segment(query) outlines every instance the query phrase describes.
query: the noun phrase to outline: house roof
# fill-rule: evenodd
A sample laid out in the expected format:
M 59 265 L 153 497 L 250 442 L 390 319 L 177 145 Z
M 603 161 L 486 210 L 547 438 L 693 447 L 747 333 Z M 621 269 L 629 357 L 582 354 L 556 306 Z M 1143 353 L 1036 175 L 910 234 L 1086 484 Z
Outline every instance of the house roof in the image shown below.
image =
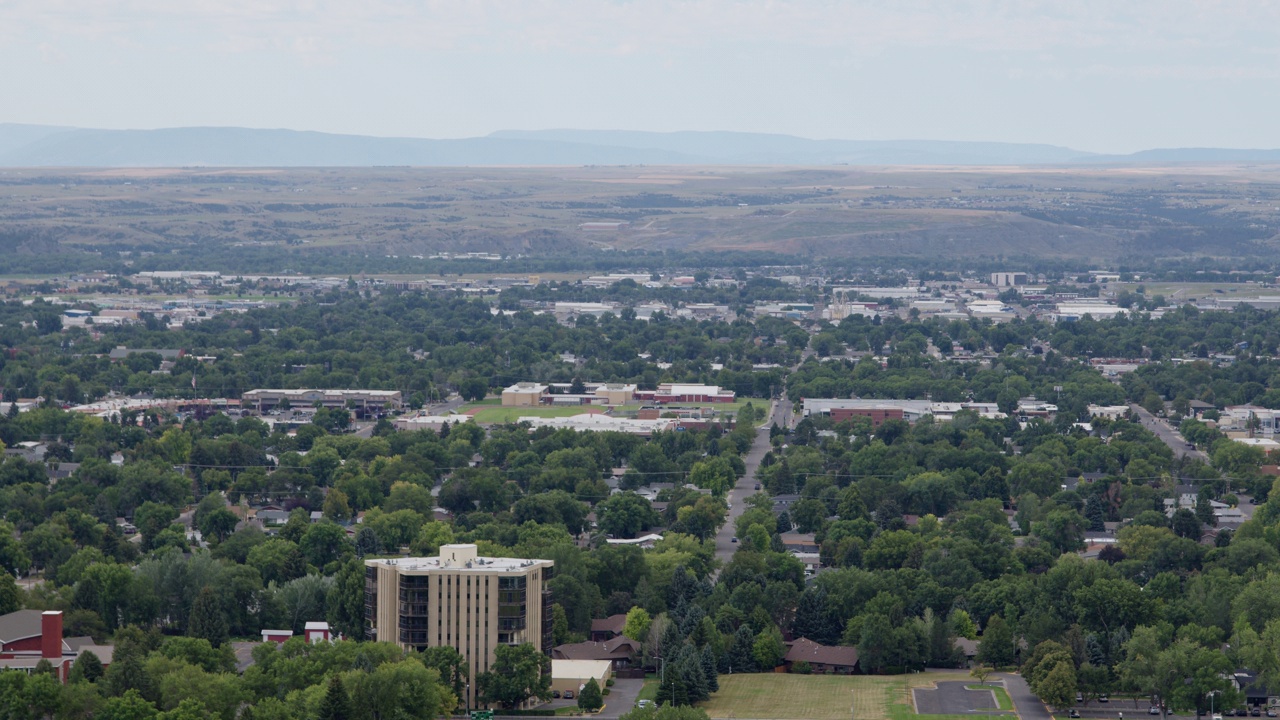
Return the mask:
M 20 639 L 38 636 L 42 634 L 42 610 L 24 609 L 0 616 L 0 643 L 9 643 Z
M 552 649 L 552 655 L 554 659 L 572 660 L 609 660 L 630 658 L 638 652 L 640 643 L 624 636 L 619 636 L 608 641 L 602 642 L 587 642 L 566 644 L 558 646 Z
M 616 614 L 605 618 L 592 620 L 591 627 L 591 632 L 611 632 L 619 635 L 622 634 L 626 619 L 626 614 Z
M 791 643 L 784 658 L 788 662 L 798 662 L 802 661 L 826 665 L 854 667 L 858 662 L 858 653 L 856 647 L 842 646 L 825 646 L 804 638 L 799 638 Z

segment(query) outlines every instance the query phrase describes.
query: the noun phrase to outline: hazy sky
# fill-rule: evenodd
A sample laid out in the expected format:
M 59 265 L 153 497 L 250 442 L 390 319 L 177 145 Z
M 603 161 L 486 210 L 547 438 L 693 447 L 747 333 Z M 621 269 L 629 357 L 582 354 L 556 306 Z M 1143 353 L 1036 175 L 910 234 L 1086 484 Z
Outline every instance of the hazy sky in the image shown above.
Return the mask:
M 1102 0 L 813 0 L 0 0 L 0 121 L 119 128 L 228 125 L 423 137 L 466 137 L 503 129 L 735 130 L 786 133 L 815 138 L 985 140 L 1050 143 L 1109 153 L 1170 146 L 1280 147 L 1280 1 Z

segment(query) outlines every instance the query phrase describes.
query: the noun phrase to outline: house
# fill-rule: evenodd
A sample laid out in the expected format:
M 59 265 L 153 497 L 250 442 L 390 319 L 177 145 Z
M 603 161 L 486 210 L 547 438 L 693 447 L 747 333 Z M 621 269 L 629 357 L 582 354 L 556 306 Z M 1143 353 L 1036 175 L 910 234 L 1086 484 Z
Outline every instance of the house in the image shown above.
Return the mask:
M 639 656 L 642 643 L 620 635 L 612 639 L 602 642 L 588 642 L 564 644 L 552 649 L 551 656 L 553 660 L 576 660 L 609 661 L 614 672 L 630 669 L 635 659 Z
M 783 659 L 788 671 L 792 671 L 796 663 L 806 662 L 813 674 L 853 674 L 857 672 L 858 662 L 858 652 L 855 647 L 843 646 L 825 646 L 805 638 L 799 638 L 789 644 Z
M 1256 672 L 1248 670 L 1237 670 L 1233 676 L 1233 684 L 1240 692 L 1248 706 L 1272 706 L 1280 703 L 1280 693 L 1273 689 L 1269 688 L 1262 683 Z
M 606 544 L 617 545 L 634 545 L 646 549 L 652 549 L 657 542 L 663 539 L 662 535 L 650 533 L 634 539 L 622 539 L 610 538 L 606 539 Z
M 957 637 L 954 642 L 955 649 L 964 657 L 966 666 L 970 666 L 975 660 L 980 645 L 979 641 L 961 637 Z
M 784 533 L 779 536 L 786 551 L 794 553 L 816 553 L 820 552 L 820 547 L 817 542 L 813 533 Z
M 626 614 L 616 614 L 605 618 L 592 620 L 590 638 L 593 642 L 602 642 L 607 641 L 622 635 L 626 620 Z
M 17 670 L 30 674 L 41 661 L 48 661 L 54 668 L 59 679 L 65 683 L 71 667 L 81 652 L 89 651 L 96 655 L 106 668 L 113 660 L 113 646 L 95 645 L 89 637 L 63 638 L 63 615 L 61 611 L 44 611 L 27 609 L 0 616 L 0 670 Z

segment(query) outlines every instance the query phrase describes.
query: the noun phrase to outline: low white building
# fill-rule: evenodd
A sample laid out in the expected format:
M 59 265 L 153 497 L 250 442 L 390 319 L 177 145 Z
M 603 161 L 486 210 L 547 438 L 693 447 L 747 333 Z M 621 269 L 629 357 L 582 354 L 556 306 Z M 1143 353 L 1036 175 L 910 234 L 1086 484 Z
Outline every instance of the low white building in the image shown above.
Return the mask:
M 678 425 L 678 420 L 671 418 L 663 418 L 646 420 L 627 418 L 619 418 L 601 414 L 582 414 L 565 417 L 520 417 L 518 421 L 522 423 L 528 422 L 532 428 L 549 427 L 555 429 L 568 429 L 580 432 L 590 431 L 601 432 L 618 432 L 646 436 L 651 435 L 655 432 L 674 430 Z

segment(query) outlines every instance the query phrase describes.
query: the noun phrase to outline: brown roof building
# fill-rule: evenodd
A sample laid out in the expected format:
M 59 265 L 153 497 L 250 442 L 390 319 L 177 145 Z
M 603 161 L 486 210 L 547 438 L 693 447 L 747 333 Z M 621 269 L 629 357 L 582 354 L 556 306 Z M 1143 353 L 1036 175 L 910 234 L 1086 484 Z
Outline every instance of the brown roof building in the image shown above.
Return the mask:
M 615 671 L 629 668 L 641 649 L 641 643 L 624 636 L 619 636 L 603 642 L 585 642 L 560 645 L 552 649 L 550 657 L 554 660 L 608 660 Z
M 592 620 L 590 638 L 592 641 L 601 642 L 609 640 L 622 635 L 626 620 L 626 614 L 616 614 L 605 618 Z
M 789 671 L 797 662 L 807 662 L 813 674 L 856 674 L 859 659 L 857 649 L 849 646 L 825 646 L 803 637 L 790 643 L 784 661 Z

